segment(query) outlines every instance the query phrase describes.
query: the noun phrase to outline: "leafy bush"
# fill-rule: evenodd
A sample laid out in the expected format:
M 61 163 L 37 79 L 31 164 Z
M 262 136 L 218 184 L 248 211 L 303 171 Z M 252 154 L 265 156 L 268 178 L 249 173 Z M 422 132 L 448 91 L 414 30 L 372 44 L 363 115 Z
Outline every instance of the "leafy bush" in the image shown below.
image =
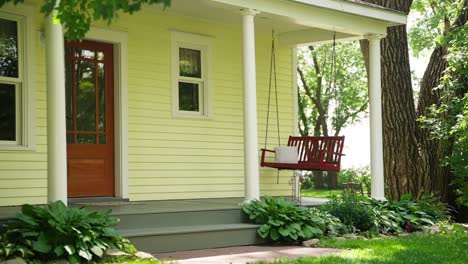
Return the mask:
M 321 209 L 338 218 L 346 227 L 347 231 L 359 231 L 364 232 L 369 231 L 376 228 L 375 216 L 372 210 L 372 208 L 364 203 L 363 202 L 364 197 L 359 196 L 351 194 L 350 192 L 344 191 L 341 196 L 333 196 L 328 203 L 322 205 Z
M 387 201 L 380 201 L 373 199 L 367 199 L 367 204 L 373 208 L 376 224 L 379 228 L 381 232 L 388 233 L 400 233 L 404 231 L 409 232 L 420 230 L 422 226 L 433 225 L 437 222 L 448 219 L 448 213 L 446 205 L 437 201 L 433 196 L 428 196 L 417 201 L 413 201 L 411 195 L 408 194 L 401 197 L 400 201 L 395 201 L 390 199 Z
M 323 220 L 322 222 L 318 222 L 316 223 L 320 226 L 318 227 L 323 231 L 324 235 L 326 235 L 329 237 L 333 237 L 341 235 L 349 232 L 349 231 L 345 225 L 336 217 L 322 210 L 320 210 L 316 208 L 311 208 L 308 210 L 312 213 L 311 214 Z
M 283 197 L 276 200 L 274 198 L 267 196 L 264 202 L 257 200 L 255 200 L 247 204 L 243 205 L 242 209 L 254 223 L 262 225 L 258 230 L 258 234 L 263 238 L 275 241 L 294 241 L 308 239 L 321 236 L 324 234 L 323 228 L 327 225 L 326 221 L 317 214 L 305 207 L 296 206 L 293 204 L 285 201 Z
M 43 207 L 38 207 L 27 205 L 22 205 L 22 213 L 18 214 L 17 219 L 7 225 L 6 231 L 0 238 L 0 259 L 7 259 L 17 256 L 45 261 L 61 258 L 66 258 L 71 263 L 79 263 L 102 257 L 104 250 L 110 248 L 115 248 L 129 251 L 133 247 L 112 228 L 118 223 L 118 219 L 110 216 L 110 210 L 103 212 L 95 212 L 80 208 L 72 208 L 65 206 L 60 200 Z

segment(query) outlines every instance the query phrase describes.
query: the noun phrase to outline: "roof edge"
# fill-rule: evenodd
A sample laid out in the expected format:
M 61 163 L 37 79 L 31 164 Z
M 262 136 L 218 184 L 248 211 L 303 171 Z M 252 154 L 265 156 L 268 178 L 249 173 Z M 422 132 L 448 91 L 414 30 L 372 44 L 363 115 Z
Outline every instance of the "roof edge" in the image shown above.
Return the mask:
M 314 0 L 289 0 L 291 1 L 308 5 L 334 10 L 356 15 L 362 16 L 379 20 L 387 22 L 389 26 L 402 25 L 407 23 L 407 15 L 403 12 L 373 4 L 364 2 L 360 0 L 322 0 L 318 1 Z

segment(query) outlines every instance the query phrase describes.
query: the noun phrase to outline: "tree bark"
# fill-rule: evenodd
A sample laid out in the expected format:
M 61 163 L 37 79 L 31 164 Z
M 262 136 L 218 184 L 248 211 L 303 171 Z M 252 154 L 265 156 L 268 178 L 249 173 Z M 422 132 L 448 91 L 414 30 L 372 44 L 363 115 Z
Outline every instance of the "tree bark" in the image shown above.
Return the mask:
M 432 138 L 429 130 L 421 128 L 418 132 L 418 136 L 423 162 L 427 168 L 426 180 L 430 183 L 430 188 L 431 192 L 441 197 L 442 201 L 446 202 L 450 201 L 451 191 L 449 188 L 451 177 L 450 167 L 445 165 L 441 162 L 445 157 L 450 156 L 453 150 L 453 138 L 447 142 Z M 428 107 L 434 104 L 439 105 L 441 101 L 441 90 L 435 88 L 439 86 L 441 78 L 448 66 L 446 58 L 447 54 L 447 48 L 439 46 L 434 49 L 431 55 L 430 60 L 424 74 L 420 84 L 420 91 L 419 102 L 417 110 L 418 116 L 426 116 L 429 112 Z M 468 1 L 465 1 L 462 11 L 456 19 L 450 25 L 450 21 L 446 21 L 445 26 L 444 35 L 446 36 L 451 33 L 454 29 L 464 26 L 468 20 Z M 465 91 L 460 91 L 459 97 L 463 95 L 468 88 L 465 84 Z
M 412 89 L 409 62 L 406 26 L 398 26 L 387 29 L 387 38 L 382 40 L 381 46 L 382 50 L 382 97 L 385 180 L 390 187 L 389 194 L 398 199 L 402 194 L 411 193 L 416 196 L 426 193 L 432 192 L 439 196 L 443 201 L 447 201 L 449 196 L 450 169 L 442 165 L 442 159 L 451 154 L 454 142 L 443 142 L 431 138 L 428 130 L 421 129 L 416 121 L 418 116 L 427 115 L 429 106 L 440 103 L 441 95 L 439 91 L 433 89 L 440 84 L 440 80 L 447 66 L 447 62 L 445 58 L 447 51 L 445 47 L 436 47 L 432 53 L 429 63 L 422 80 L 418 107 L 416 113 Z M 408 13 L 413 1 L 395 0 L 364 0 L 364 1 Z M 468 18 L 468 1 L 465 1 L 461 14 L 457 17 L 452 25 L 446 22 L 445 35 L 449 34 L 454 28 L 466 25 Z M 368 41 L 360 41 L 368 70 Z
M 385 182 L 389 187 L 386 193 L 399 200 L 402 194 L 411 193 L 418 196 L 424 190 L 421 186 L 427 184 L 422 181 L 424 173 L 420 164 L 420 159 L 417 137 L 417 131 L 416 114 L 411 81 L 411 72 L 409 64 L 408 43 L 406 26 L 397 26 L 388 28 L 386 37 L 381 42 L 381 52 L 382 100 L 383 135 L 384 153 L 384 172 Z M 396 0 L 391 1 L 385 0 L 364 0 L 368 2 L 390 8 L 407 13 L 409 12 L 412 1 Z M 368 69 L 368 40 L 363 40 L 361 46 L 366 63 Z

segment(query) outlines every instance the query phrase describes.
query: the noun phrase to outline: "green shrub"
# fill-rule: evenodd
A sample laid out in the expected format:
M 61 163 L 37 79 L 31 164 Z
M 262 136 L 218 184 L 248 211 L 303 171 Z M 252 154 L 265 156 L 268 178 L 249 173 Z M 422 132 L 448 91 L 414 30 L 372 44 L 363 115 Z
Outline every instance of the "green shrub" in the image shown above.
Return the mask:
M 125 250 L 131 250 L 132 246 L 112 228 L 118 223 L 118 219 L 110 216 L 110 211 L 100 212 L 95 212 L 80 208 L 71 208 L 66 206 L 60 201 L 42 207 L 27 205 L 22 205 L 22 213 L 18 214 L 17 219 L 7 225 L 5 233 L 0 238 L 0 259 L 8 259 L 17 256 L 43 261 L 63 258 L 67 259 L 71 263 L 79 263 L 102 257 L 104 250 L 110 248 L 115 248 Z
M 307 208 L 293 205 L 295 204 L 287 202 L 282 198 L 275 200 L 274 198 L 267 196 L 264 202 L 257 200 L 255 200 L 247 204 L 243 205 L 242 209 L 254 223 L 262 225 L 258 230 L 258 234 L 263 238 L 275 241 L 291 242 L 293 241 L 309 239 L 313 237 L 320 237 L 325 233 L 321 228 L 327 225 L 325 220 Z
M 336 217 L 322 210 L 320 210 L 316 208 L 310 208 L 309 210 L 311 214 L 318 218 L 324 220 L 321 222 L 317 222 L 319 228 L 323 231 L 324 235 L 328 236 L 329 237 L 335 237 L 349 232 L 349 231 L 345 225 Z
M 417 201 L 412 200 L 412 196 L 408 194 L 401 197 L 400 201 L 395 201 L 391 199 L 387 201 L 380 201 L 373 199 L 364 199 L 365 203 L 372 207 L 375 217 L 376 224 L 379 228 L 381 232 L 388 233 L 400 233 L 404 231 L 409 232 L 420 230 L 422 226 L 433 225 L 437 222 L 448 219 L 448 215 L 447 206 L 436 199 L 432 196 L 427 196 Z
M 338 218 L 346 227 L 347 231 L 351 232 L 358 231 L 362 232 L 371 231 L 377 228 L 374 214 L 372 208 L 364 203 L 363 202 L 364 197 L 358 196 L 346 191 L 345 191 L 339 196 L 333 196 L 327 204 L 322 205 L 321 209 Z

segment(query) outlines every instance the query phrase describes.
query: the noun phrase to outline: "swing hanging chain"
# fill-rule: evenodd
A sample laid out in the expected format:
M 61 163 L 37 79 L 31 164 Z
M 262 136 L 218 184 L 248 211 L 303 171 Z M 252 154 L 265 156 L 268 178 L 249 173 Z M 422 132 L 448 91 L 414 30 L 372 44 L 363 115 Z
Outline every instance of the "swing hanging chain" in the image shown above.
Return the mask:
M 275 38 L 274 28 L 272 31 L 271 58 L 270 63 L 269 86 L 268 91 L 267 116 L 265 134 L 265 143 L 264 147 L 266 150 L 267 146 L 269 123 L 270 109 L 271 101 L 271 97 L 272 79 L 274 79 L 275 92 L 276 112 L 277 127 L 278 137 L 278 146 L 281 146 L 280 137 L 279 113 L 278 98 L 277 80 L 276 65 L 275 41 L 274 36 Z M 279 169 L 277 172 L 277 185 L 279 182 Z
M 273 62 L 274 80 L 275 92 L 276 108 L 277 126 L 278 146 L 281 146 L 280 137 L 280 131 L 279 114 L 278 95 L 277 77 L 276 66 L 276 57 L 275 46 L 274 35 L 274 31 L 272 31 L 272 44 L 273 50 L 272 54 L 273 58 Z
M 272 80 L 273 78 L 275 89 L 276 112 L 278 139 L 278 146 L 281 146 L 280 139 L 279 113 L 278 98 L 277 82 L 276 65 L 275 47 L 274 34 L 274 30 L 272 30 L 272 36 L 271 53 L 269 83 L 268 96 L 267 111 L 267 115 L 265 135 L 265 143 L 264 147 L 267 148 L 268 133 L 269 127 L 270 108 L 271 102 L 271 98 Z
M 335 115 L 338 116 L 338 110 L 339 112 L 338 106 L 339 108 L 338 92 L 336 82 L 337 84 L 337 73 L 338 71 L 336 63 L 336 32 L 334 32 L 333 38 L 332 65 L 332 74 L 331 78 L 333 85 L 333 87 L 332 87 L 335 98 L 335 105 L 336 103 L 335 110 Z

